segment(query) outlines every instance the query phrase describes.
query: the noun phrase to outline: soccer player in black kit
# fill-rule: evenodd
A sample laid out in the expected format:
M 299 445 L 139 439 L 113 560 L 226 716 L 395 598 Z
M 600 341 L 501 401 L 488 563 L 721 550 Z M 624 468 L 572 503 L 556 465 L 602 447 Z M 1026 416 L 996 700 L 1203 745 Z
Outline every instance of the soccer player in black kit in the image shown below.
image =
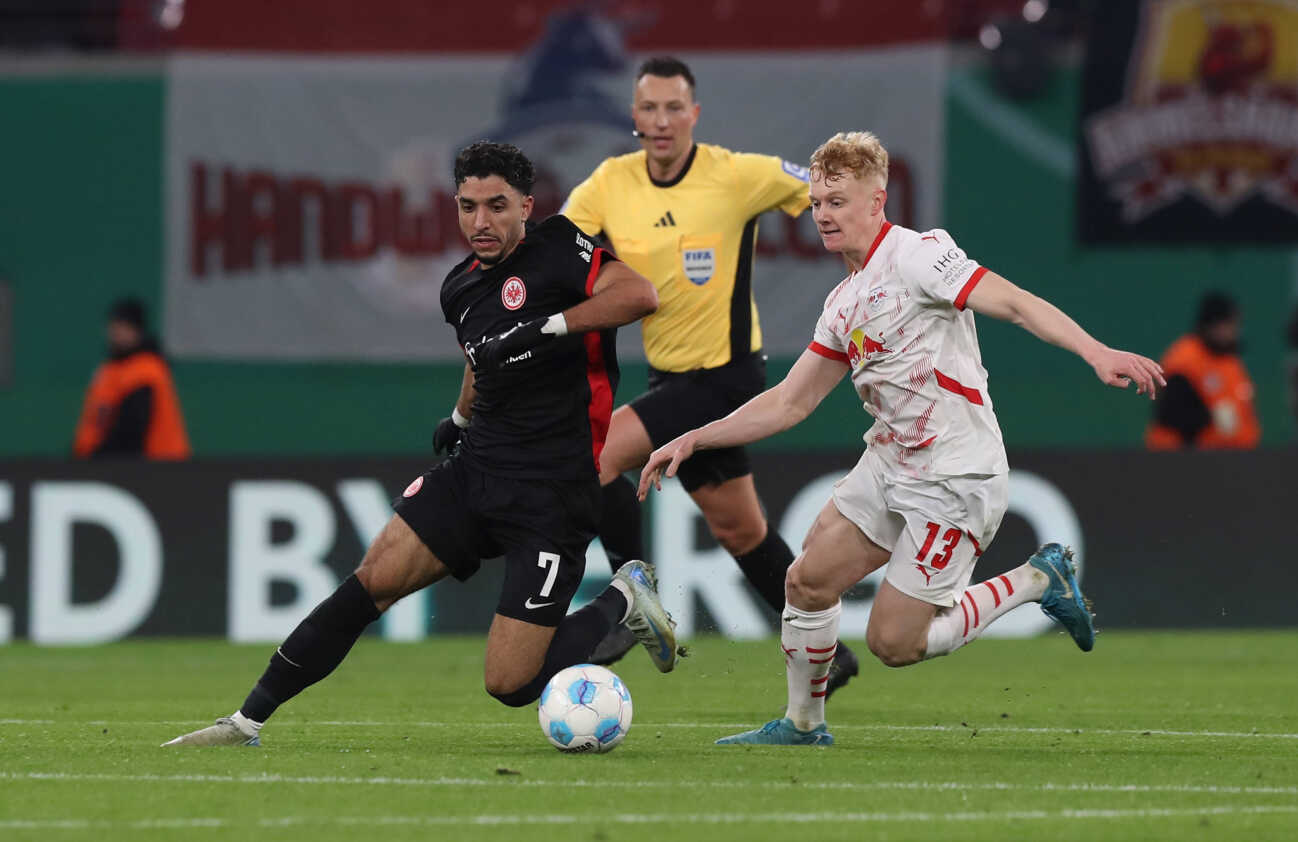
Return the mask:
M 592 242 L 562 215 L 531 226 L 533 164 L 512 145 L 478 142 L 459 152 L 454 167 L 460 228 L 474 252 L 450 272 L 443 284 L 440 301 L 468 361 L 454 417 L 438 427 L 437 439 L 459 438 L 452 455 L 412 482 L 394 505 L 395 514 L 368 550 L 360 566 L 288 636 L 238 712 L 163 745 L 260 745 L 260 729 L 276 708 L 328 674 L 340 663 L 364 629 L 400 598 L 451 575 L 463 581 L 477 571 L 481 559 L 504 555 L 505 579 L 485 648 L 486 691 L 510 707 L 532 703 L 555 672 L 586 660 L 607 631 L 621 622 L 634 629 L 660 671 L 673 669 L 677 650 L 671 622 L 659 603 L 651 570 L 635 559 L 620 567 L 609 587 L 584 608 L 565 617 L 582 576 L 587 546 L 595 535 L 600 512 L 599 455 L 609 423 L 617 377 L 613 330 L 655 311 L 657 299 L 653 284 Z

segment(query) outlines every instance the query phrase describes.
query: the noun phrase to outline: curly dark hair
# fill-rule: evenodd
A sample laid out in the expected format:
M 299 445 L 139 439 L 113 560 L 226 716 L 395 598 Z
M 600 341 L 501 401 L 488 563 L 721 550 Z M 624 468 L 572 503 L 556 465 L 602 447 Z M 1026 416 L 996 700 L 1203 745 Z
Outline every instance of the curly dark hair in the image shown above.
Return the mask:
M 524 195 L 530 195 L 535 181 L 535 174 L 532 162 L 516 147 L 510 144 L 485 141 L 474 142 L 460 151 L 454 162 L 454 181 L 457 188 L 469 177 L 486 178 L 493 175 L 499 176 Z

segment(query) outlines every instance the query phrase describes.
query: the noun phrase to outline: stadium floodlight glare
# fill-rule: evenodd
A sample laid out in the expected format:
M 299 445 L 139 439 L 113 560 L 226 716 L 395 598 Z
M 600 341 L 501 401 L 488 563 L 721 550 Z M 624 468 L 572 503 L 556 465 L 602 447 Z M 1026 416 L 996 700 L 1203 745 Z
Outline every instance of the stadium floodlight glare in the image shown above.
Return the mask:
M 173 30 L 179 27 L 184 17 L 184 6 L 185 0 L 166 0 L 158 12 L 158 24 L 166 30 Z
M 1003 38 L 999 27 L 993 23 L 983 24 L 979 32 L 979 40 L 982 46 L 988 50 L 994 51 L 1001 46 Z

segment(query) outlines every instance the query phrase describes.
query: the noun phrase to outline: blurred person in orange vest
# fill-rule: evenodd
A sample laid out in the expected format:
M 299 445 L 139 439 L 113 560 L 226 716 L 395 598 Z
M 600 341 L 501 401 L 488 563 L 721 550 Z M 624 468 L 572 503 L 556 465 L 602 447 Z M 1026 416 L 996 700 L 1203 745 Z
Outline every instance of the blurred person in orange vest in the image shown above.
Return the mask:
M 1150 450 L 1197 449 L 1251 449 L 1258 445 L 1261 431 L 1254 405 L 1254 388 L 1240 356 L 1241 317 L 1237 302 L 1225 293 L 1214 291 L 1206 294 L 1201 301 L 1194 331 L 1178 339 L 1169 347 L 1161 361 L 1168 383 L 1154 406 L 1154 418 L 1146 433 L 1146 445 Z
M 165 460 L 189 459 L 191 451 L 170 369 L 153 337 L 148 333 L 144 306 L 138 298 L 122 298 L 109 309 L 107 326 L 108 358 L 96 371 L 88 388 L 74 443 L 75 454 L 81 458 L 130 457 Z

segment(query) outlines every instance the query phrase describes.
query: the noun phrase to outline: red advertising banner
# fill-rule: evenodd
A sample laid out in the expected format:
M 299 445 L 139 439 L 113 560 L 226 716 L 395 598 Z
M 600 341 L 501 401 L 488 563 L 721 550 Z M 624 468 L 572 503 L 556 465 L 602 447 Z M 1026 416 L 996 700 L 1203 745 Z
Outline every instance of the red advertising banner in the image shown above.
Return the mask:
M 682 0 L 579 2 L 572 0 L 535 0 L 481 5 L 420 0 L 191 0 L 160 3 L 149 0 L 129 0 L 124 4 L 122 42 L 126 47 L 295 52 L 370 53 L 397 52 L 448 53 L 515 52 L 544 36 L 559 38 L 576 50 L 588 48 L 591 39 L 618 38 L 635 50 L 848 48 L 941 40 L 964 14 L 954 2 L 898 0 L 796 4 L 774 0 Z M 602 32 L 585 27 L 594 18 L 617 30 Z M 153 30 L 138 23 L 154 15 L 163 26 Z

